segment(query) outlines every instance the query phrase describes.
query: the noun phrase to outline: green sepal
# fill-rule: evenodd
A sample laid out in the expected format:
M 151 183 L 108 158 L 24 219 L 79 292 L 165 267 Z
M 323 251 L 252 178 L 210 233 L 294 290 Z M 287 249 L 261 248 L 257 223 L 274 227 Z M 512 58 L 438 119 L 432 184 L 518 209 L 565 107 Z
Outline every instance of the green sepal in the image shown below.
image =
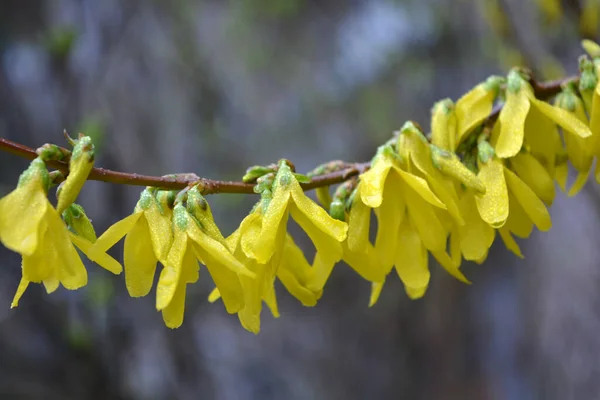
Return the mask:
M 94 244 L 97 238 L 94 228 L 90 220 L 81 205 L 73 203 L 63 211 L 62 216 L 67 226 L 71 231 Z

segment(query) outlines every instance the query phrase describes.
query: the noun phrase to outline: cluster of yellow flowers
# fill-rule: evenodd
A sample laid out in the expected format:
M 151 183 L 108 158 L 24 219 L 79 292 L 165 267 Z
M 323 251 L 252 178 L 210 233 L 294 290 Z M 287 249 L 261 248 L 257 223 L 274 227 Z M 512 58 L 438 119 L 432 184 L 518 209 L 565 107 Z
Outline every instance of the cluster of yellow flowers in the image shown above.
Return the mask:
M 118 275 L 123 267 L 106 252 L 124 237 L 124 264 L 126 287 L 132 297 L 146 296 L 151 290 L 158 262 L 162 267 L 156 289 L 156 306 L 168 327 L 175 328 L 183 324 L 186 286 L 199 280 L 199 263 L 206 267 L 216 287 L 209 297 L 211 303 L 221 299 L 228 313 L 237 313 L 243 327 L 256 334 L 260 329 L 260 317 L 263 300 L 275 317 L 279 315 L 274 285 L 276 279 L 305 306 L 315 306 L 336 263 L 342 260 L 372 285 L 370 306 L 376 303 L 388 274 L 395 269 L 410 299 L 424 296 L 430 277 L 429 252 L 449 274 L 463 282 L 469 282 L 460 270 L 462 259 L 483 263 L 498 232 L 507 248 L 522 258 L 516 238 L 528 238 L 534 226 L 543 231 L 550 229 L 552 223 L 547 209 L 555 197 L 555 180 L 561 189 L 567 191 L 568 161 L 579 173 L 567 193 L 574 196 L 586 183 L 595 157 L 600 156 L 600 47 L 588 41 L 585 46 L 594 59 L 581 58 L 581 78 L 563 84 L 562 91 L 554 97 L 553 105 L 537 98 L 525 71 L 515 68 L 505 77 L 491 77 L 454 102 L 447 98 L 432 108 L 431 132 L 427 137 L 418 125 L 408 121 L 392 138 L 378 149 L 366 172 L 341 184 L 332 200 L 327 187 L 316 191 L 323 208 L 308 197 L 300 185 L 307 177 L 296 173 L 285 159 L 274 166 L 253 169 L 250 175 L 261 198 L 235 232 L 225 238 L 215 223 L 200 184 L 191 186 L 179 192 L 147 188 L 143 191 L 133 213 L 97 237 L 81 206 L 73 203 L 93 167 L 93 146 L 88 136 L 79 136 L 69 160 L 70 172 L 59 188 L 56 209 L 46 197 L 54 180 L 44 161 L 64 156 L 51 145 L 37 150 L 40 155 L 21 176 L 16 189 L 0 200 L 0 240 L 6 247 L 22 255 L 22 279 L 12 304 L 14 308 L 30 282 L 43 283 L 49 293 L 61 284 L 68 289 L 78 289 L 87 283 L 87 273 L 75 247 L 96 263 Z M 311 263 L 286 230 L 290 215 L 313 241 L 317 253 Z M 377 218 L 377 231 L 372 242 L 370 234 L 372 210 Z M 494 103 L 501 107 L 499 113 L 493 112 Z M 596 168 L 596 180 L 600 182 L 600 169 Z

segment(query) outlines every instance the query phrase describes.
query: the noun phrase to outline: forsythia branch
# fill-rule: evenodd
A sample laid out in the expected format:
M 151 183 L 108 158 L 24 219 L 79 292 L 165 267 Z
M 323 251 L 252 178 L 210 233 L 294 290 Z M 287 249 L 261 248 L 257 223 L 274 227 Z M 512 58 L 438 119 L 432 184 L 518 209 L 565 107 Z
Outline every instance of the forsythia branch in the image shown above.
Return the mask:
M 87 179 L 111 183 L 138 186 L 149 186 L 161 189 L 182 189 L 192 184 L 200 184 L 203 194 L 231 193 L 248 194 L 253 194 L 254 183 L 215 180 L 195 177 L 191 174 L 173 175 L 160 177 L 115 171 L 103 168 L 93 168 Z M 303 190 L 311 190 L 316 188 L 344 182 L 350 178 L 358 175 L 368 169 L 368 163 L 355 163 L 344 169 L 312 178 L 310 182 L 301 184 Z M 0 150 L 31 160 L 35 159 L 38 155 L 35 150 L 27 146 L 0 137 Z M 61 161 L 47 161 L 48 166 L 67 174 L 69 170 L 68 163 Z

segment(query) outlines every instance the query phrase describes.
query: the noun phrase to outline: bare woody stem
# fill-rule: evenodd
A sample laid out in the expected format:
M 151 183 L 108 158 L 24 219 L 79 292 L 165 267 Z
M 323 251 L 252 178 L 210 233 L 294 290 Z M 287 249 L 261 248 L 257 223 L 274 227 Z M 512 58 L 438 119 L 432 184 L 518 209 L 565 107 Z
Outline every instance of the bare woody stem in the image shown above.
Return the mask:
M 191 174 L 171 175 L 162 177 L 142 175 L 135 173 L 128 173 L 99 168 L 93 168 L 87 180 L 101 181 L 111 183 L 138 186 L 150 186 L 165 189 L 182 189 L 192 184 L 200 184 L 203 194 L 231 193 L 248 194 L 253 194 L 254 184 L 234 181 L 222 181 L 196 177 Z M 348 168 L 313 177 L 310 182 L 301 184 L 303 190 L 309 190 L 341 183 L 368 170 L 369 162 L 348 164 Z M 559 93 L 563 84 L 578 80 L 578 76 L 572 76 L 561 80 L 545 82 L 538 82 L 531 78 L 530 81 L 536 97 L 540 99 L 547 99 Z M 0 137 L 0 150 L 28 159 L 33 160 L 38 156 L 35 150 L 24 145 Z M 67 175 L 69 171 L 68 163 L 61 161 L 48 161 L 47 165 L 60 171 Z M 494 109 L 488 118 L 488 122 L 497 119 L 501 107 Z

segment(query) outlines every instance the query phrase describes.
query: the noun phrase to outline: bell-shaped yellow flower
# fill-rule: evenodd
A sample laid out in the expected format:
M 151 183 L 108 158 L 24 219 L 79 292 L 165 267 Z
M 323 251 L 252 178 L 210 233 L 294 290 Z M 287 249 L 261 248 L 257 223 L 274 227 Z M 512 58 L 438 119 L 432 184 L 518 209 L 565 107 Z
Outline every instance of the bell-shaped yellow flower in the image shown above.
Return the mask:
M 93 261 L 115 274 L 121 273 L 121 266 L 116 260 L 102 252 L 93 253 L 89 250 L 93 244 L 88 240 L 69 232 L 65 224 L 47 199 L 48 175 L 44 162 L 38 157 L 20 177 L 18 188 L 0 200 L 0 239 L 8 248 L 21 254 L 23 258 L 22 265 L 22 279 L 11 306 L 16 307 L 20 298 L 30 282 L 43 283 L 50 294 L 61 284 L 67 289 L 74 290 L 87 284 L 87 272 L 74 246 L 76 246 Z M 23 241 L 18 243 L 14 239 Z
M 92 251 L 104 252 L 115 245 L 120 240 L 125 237 L 123 258 L 124 262 L 126 286 L 131 297 L 139 297 L 147 295 L 151 289 L 154 281 L 156 266 L 159 260 L 164 266 L 173 240 L 173 236 L 170 217 L 168 208 L 158 202 L 150 189 L 145 189 L 141 194 L 133 214 L 117 222 L 107 229 L 97 240 L 93 247 Z
M 255 278 L 251 278 L 244 275 L 239 275 L 239 280 L 242 287 L 244 299 L 244 307 L 237 312 L 240 322 L 245 329 L 256 334 L 260 332 L 262 305 L 263 300 L 267 305 L 275 318 L 280 317 L 275 294 L 274 281 L 278 266 L 272 266 L 275 259 L 281 260 L 281 257 L 272 257 L 266 264 L 259 264 L 254 259 L 247 257 L 242 248 L 242 239 L 252 241 L 260 234 L 261 224 L 260 207 L 258 207 L 244 219 L 237 230 L 232 233 L 226 240 L 228 247 L 236 258 L 249 270 L 255 274 Z M 215 288 L 209 297 L 209 301 L 213 302 L 222 297 L 219 290 Z
M 94 147 L 90 137 L 81 135 L 75 144 L 69 163 L 69 173 L 65 181 L 62 186 L 58 196 L 58 203 L 56 208 L 59 214 L 60 214 L 71 204 L 75 201 L 80 191 L 85 183 L 90 172 L 93 168 L 94 162 Z
M 431 190 L 427 180 L 405 171 L 402 164 L 405 160 L 396 154 L 390 146 L 383 146 L 373 161 L 370 170 L 361 175 L 360 195 L 363 203 L 369 207 L 374 208 L 378 221 L 378 230 L 375 244 L 375 248 L 379 255 L 384 273 L 388 273 L 394 265 L 398 270 L 403 270 L 403 256 L 398 249 L 401 226 L 409 226 L 416 231 L 424 249 L 429 250 L 449 273 L 463 281 L 468 282 L 450 257 L 446 253 L 448 230 L 437 215 L 436 210 L 447 210 L 446 206 Z M 383 282 L 374 282 L 370 305 L 375 303 L 383 286 Z M 414 298 L 424 294 L 424 288 L 416 289 L 417 284 L 409 283 L 407 293 Z M 414 158 L 409 150 L 408 155 L 409 161 L 423 162 L 422 170 L 434 174 L 417 153 Z M 399 147 L 408 144 L 400 142 Z M 412 258 L 406 261 L 411 264 Z
M 311 239 L 317 250 L 328 260 L 334 262 L 340 260 L 343 252 L 341 242 L 346 239 L 347 229 L 347 224 L 341 221 L 333 219 L 327 212 L 306 196 L 286 162 L 279 162 L 279 168 L 272 189 L 272 199 L 265 203 L 265 210 L 262 214 L 262 223 L 261 232 L 254 242 L 252 247 L 246 246 L 244 250 L 248 256 L 255 259 L 260 263 L 266 263 L 283 244 L 283 240 L 289 214 L 298 223 Z
M 526 120 L 531 108 L 535 108 L 554 123 L 562 127 L 566 132 L 583 138 L 591 136 L 591 132 L 587 125 L 583 123 L 566 111 L 539 100 L 535 98 L 530 84 L 521 76 L 517 70 L 513 70 L 509 73 L 506 94 L 506 101 L 497 121 L 500 125 L 500 131 L 494 146 L 497 156 L 501 158 L 509 158 L 517 154 L 522 148 L 525 136 Z
M 238 278 L 238 274 L 255 277 L 254 273 L 245 268 L 231 253 L 227 247 L 204 232 L 182 204 L 176 204 L 173 211 L 173 223 L 174 239 L 168 254 L 165 266 L 160 275 L 157 286 L 156 309 L 161 311 L 166 325 L 171 328 L 179 327 L 183 321 L 185 302 L 185 290 L 187 284 L 196 282 L 198 278 L 198 259 L 206 266 L 223 299 L 226 309 L 230 313 L 235 313 L 244 307 L 244 300 L 241 286 Z

